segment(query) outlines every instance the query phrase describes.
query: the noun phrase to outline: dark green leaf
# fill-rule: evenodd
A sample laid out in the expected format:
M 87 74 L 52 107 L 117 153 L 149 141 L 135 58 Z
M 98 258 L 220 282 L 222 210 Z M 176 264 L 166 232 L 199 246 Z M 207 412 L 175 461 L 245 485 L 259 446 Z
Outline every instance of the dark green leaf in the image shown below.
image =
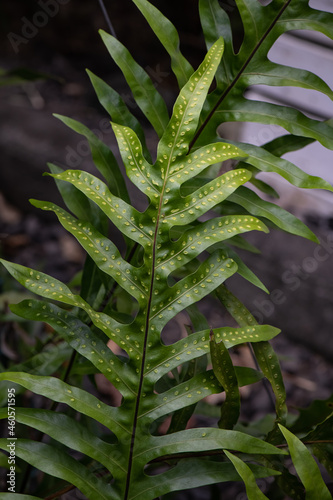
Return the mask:
M 169 54 L 171 59 L 171 67 L 178 80 L 179 88 L 182 88 L 186 83 L 193 72 L 193 68 L 192 67 L 179 50 L 179 37 L 177 31 L 173 25 L 156 7 L 146 0 L 132 0 L 140 10 L 166 50 Z
M 232 429 L 237 422 L 240 414 L 240 396 L 236 374 L 232 361 L 227 349 L 222 341 L 216 343 L 213 331 L 211 331 L 210 340 L 210 350 L 214 374 L 224 389 L 226 394 L 226 398 L 221 409 L 221 416 L 218 424 L 221 429 Z
M 279 427 L 287 442 L 292 460 L 296 470 L 306 490 L 306 500 L 316 500 L 319 498 L 323 500 L 330 500 L 332 497 L 327 487 L 324 482 L 317 465 L 314 459 L 304 444 L 293 434 L 280 424 Z
M 225 449 L 225 454 L 230 460 L 239 474 L 242 478 L 245 484 L 246 488 L 246 492 L 249 500 L 261 500 L 268 499 L 262 492 L 257 485 L 255 481 L 255 477 L 252 471 L 248 465 L 239 458 L 226 450 Z
M 133 94 L 136 103 L 140 108 L 155 130 L 159 137 L 162 136 L 169 120 L 166 104 L 156 89 L 153 83 L 145 70 L 135 62 L 128 50 L 116 39 L 102 30 L 100 30 L 100 34 L 111 56 L 120 68 Z
M 88 128 L 79 122 L 73 119 L 60 115 L 55 114 L 54 116 L 60 120 L 77 133 L 83 135 L 88 141 L 92 153 L 92 157 L 96 167 L 106 180 L 110 188 L 111 192 L 118 196 L 122 197 L 125 201 L 129 202 L 129 198 L 125 182 L 113 153 L 108 146 L 107 146 Z
M 110 500 L 110 487 L 105 480 L 99 478 L 91 473 L 88 469 L 73 458 L 59 450 L 49 445 L 41 443 L 20 439 L 15 442 L 15 449 L 16 455 L 42 471 L 46 473 L 65 480 L 74 485 L 84 494 L 90 498 L 99 498 L 105 500 Z M 0 447 L 6 450 L 7 440 L 0 439 Z M 113 497 L 115 500 L 121 497 L 114 492 Z

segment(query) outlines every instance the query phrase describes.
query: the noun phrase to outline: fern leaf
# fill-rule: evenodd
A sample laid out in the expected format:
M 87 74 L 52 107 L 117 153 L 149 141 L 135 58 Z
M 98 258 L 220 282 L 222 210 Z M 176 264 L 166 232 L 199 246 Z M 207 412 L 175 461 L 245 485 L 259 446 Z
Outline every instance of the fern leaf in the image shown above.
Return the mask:
M 153 477 L 148 478 L 145 482 L 145 492 L 142 483 L 138 478 L 138 487 L 136 491 L 131 492 L 129 498 L 132 500 L 144 500 L 149 494 L 149 498 L 156 498 L 157 493 L 165 494 L 169 492 L 180 490 L 184 488 L 188 489 L 210 484 L 227 482 L 228 481 L 239 481 L 240 477 L 231 464 L 211 461 L 199 458 L 195 459 L 186 458 L 177 462 L 178 467 L 173 467 L 163 474 L 163 477 L 159 477 L 159 483 L 158 487 Z M 257 478 L 261 478 L 280 474 L 273 470 L 252 464 L 249 466 Z M 188 473 L 189 469 L 191 472 L 191 478 Z
M 275 73 L 280 83 L 311 87 L 331 96 L 329 89 L 316 77 L 295 70 L 287 77 L 285 68 L 267 62 L 269 42 L 293 26 L 291 2 L 276 1 L 265 7 L 251 0 L 236 0 L 245 31 L 244 41 L 238 53 L 233 53 L 230 19 L 215 0 L 200 1 L 200 10 L 209 49 L 204 61 L 194 73 L 178 47 L 178 36 L 173 25 L 147 0 L 134 0 L 170 55 L 173 69 L 182 88 L 169 118 L 166 105 L 148 76 L 119 41 L 101 31 L 102 37 L 111 55 L 122 70 L 138 104 L 160 137 L 154 165 L 145 145 L 141 127 L 117 93 L 94 75 L 90 76 L 98 96 L 113 120 L 112 125 L 128 177 L 147 197 L 147 208 L 141 213 L 131 205 L 119 168 L 110 169 L 114 161 L 109 149 L 78 122 L 64 117 L 59 118 L 89 140 L 95 162 L 109 185 L 90 174 L 73 170 L 62 172 L 52 166 L 52 177 L 63 187 L 67 183 L 76 200 L 69 207 L 78 219 L 52 203 L 33 200 L 35 206 L 55 213 L 61 223 L 78 241 L 90 256 L 85 272 L 89 272 L 89 262 L 102 277 L 101 286 L 126 294 L 135 301 L 135 313 L 113 317 L 112 309 L 94 299 L 98 292 L 95 280 L 93 294 L 85 284 L 76 295 L 68 286 L 43 273 L 1 260 L 9 272 L 28 290 L 46 298 L 47 302 L 30 299 L 11 307 L 14 312 L 26 319 L 46 322 L 120 392 L 123 398 L 120 407 L 111 407 L 86 391 L 53 377 L 13 371 L 0 374 L 0 380 L 17 384 L 54 401 L 64 403 L 79 414 L 105 426 L 116 442 L 109 444 L 69 416 L 42 410 L 17 410 L 17 418 L 22 424 L 35 427 L 60 443 L 60 447 L 17 440 L 17 455 L 35 467 L 73 484 L 89 498 L 149 500 L 179 489 L 243 478 L 252 497 L 256 492 L 255 478 L 278 475 L 277 471 L 258 465 L 246 464 L 227 451 L 280 459 L 286 452 L 271 444 L 278 440 L 276 425 L 267 442 L 238 431 L 221 428 L 185 429 L 183 417 L 191 415 L 197 403 L 207 395 L 226 391 L 226 401 L 222 408 L 221 427 L 233 427 L 239 416 L 239 386 L 259 381 L 264 374 L 271 384 L 276 398 L 277 422 L 285 422 L 286 396 L 277 356 L 268 342 L 280 331 L 267 325 L 258 325 L 250 314 L 222 284 L 237 271 L 255 284 L 264 286 L 226 245 L 242 241 L 239 235 L 252 230 L 267 231 L 266 225 L 255 216 L 264 217 L 285 230 L 314 239 L 298 220 L 260 199 L 243 186 L 260 170 L 276 172 L 299 187 L 332 189 L 327 183 L 306 174 L 276 155 L 284 149 L 271 144 L 265 150 L 242 144 L 230 144 L 216 139 L 216 130 L 221 121 L 258 121 L 281 124 L 293 134 L 319 140 L 332 149 L 330 124 L 315 122 L 294 110 L 279 108 L 263 103 L 255 105 L 242 96 L 248 85 L 270 82 Z M 213 292 L 237 321 L 240 328 L 217 327 L 210 342 L 210 329 L 193 305 Z M 92 204 L 128 238 L 129 248 L 138 248 L 138 256 L 126 260 L 112 241 L 104 235 L 95 218 L 87 214 Z M 187 308 L 195 331 L 172 345 L 163 344 L 161 334 L 168 322 Z M 232 365 L 228 348 L 246 342 L 251 342 L 262 372 Z M 241 165 L 212 179 L 204 179 L 211 167 L 226 160 L 244 161 L 250 168 Z M 307 7 L 303 24 L 331 32 L 323 26 L 321 15 Z M 168 435 L 158 435 L 158 422 L 173 417 Z M 65 446 L 85 454 L 83 462 L 76 462 L 65 452 Z M 147 474 L 162 461 L 171 465 L 156 476 Z M 108 348 L 110 338 L 122 349 L 121 357 Z M 104 477 L 97 477 L 86 464 L 90 461 Z M 207 370 L 207 356 L 211 352 L 214 370 Z M 296 149 L 305 142 L 294 138 L 290 142 Z M 223 216 L 212 219 L 209 211 L 214 208 Z M 207 95 L 216 74 L 217 88 Z M 233 463 L 224 458 L 223 449 Z M 66 308 L 53 305 L 56 300 Z M 224 48 L 228 57 L 222 59 Z
M 285 450 L 281 450 L 266 442 L 240 432 L 231 430 L 208 428 L 201 428 L 199 429 L 190 429 L 169 435 L 148 438 L 148 442 L 144 446 L 144 450 L 141 446 L 137 449 L 137 453 L 141 460 L 146 463 L 155 459 L 160 456 L 167 456 L 173 453 L 177 449 L 176 453 L 195 452 L 201 452 L 204 450 L 232 449 L 239 452 L 269 455 L 274 454 L 283 455 L 287 454 Z
M 216 377 L 225 390 L 226 398 L 221 410 L 221 417 L 218 423 L 219 427 L 223 429 L 232 429 L 237 422 L 240 414 L 240 398 L 239 387 L 234 366 L 227 349 L 222 341 L 216 344 L 214 334 L 211 330 L 210 341 L 210 350 L 214 373 Z
M 309 89 L 322 93 L 332 99 L 333 93 L 326 83 L 317 76 L 309 72 L 273 63 L 268 59 L 268 53 L 274 43 L 282 34 L 299 29 L 316 30 L 333 39 L 333 34 L 330 24 L 331 14 L 320 12 L 309 7 L 307 0 L 302 0 L 296 3 L 282 0 L 270 3 L 264 6 L 251 0 L 237 0 L 236 4 L 238 8 L 244 33 L 244 38 L 238 52 L 234 53 L 232 32 L 226 6 L 221 6 L 217 0 L 200 1 L 200 17 L 208 47 L 214 38 L 223 35 L 225 42 L 225 51 L 226 55 L 223 59 L 221 70 L 217 73 L 217 88 L 208 98 L 209 104 L 205 108 L 200 124 L 192 143 L 196 148 L 216 136 L 216 131 L 221 123 L 232 121 L 277 124 L 292 134 L 285 137 L 281 151 L 266 150 L 247 144 L 236 144 L 249 155 L 245 162 L 262 170 L 277 173 L 298 187 L 307 188 L 311 187 L 332 190 L 329 184 L 316 177 L 307 175 L 291 163 L 276 157 L 286 152 L 301 148 L 315 139 L 329 149 L 333 148 L 331 127 L 329 123 L 321 122 L 309 118 L 295 109 L 259 101 L 252 101 L 246 98 L 246 90 L 253 85 L 269 85 L 292 86 Z
M 66 205 L 71 212 L 79 218 L 90 222 L 104 234 L 107 234 L 108 230 L 108 220 L 106 216 L 95 203 L 93 203 L 77 189 L 72 185 L 63 181 L 55 180 L 58 189 Z M 56 165 L 48 163 L 48 166 L 52 174 L 56 174 L 63 173 L 64 170 L 60 167 Z
M 276 410 L 278 421 L 284 422 L 287 414 L 286 399 L 286 394 L 282 375 L 278 358 L 270 344 L 264 341 L 257 343 L 253 343 L 252 346 L 257 359 L 258 363 L 264 374 L 269 381 L 276 397 Z M 228 311 L 241 326 L 256 325 L 257 323 L 255 319 L 241 302 L 228 290 L 222 286 L 217 290 L 217 295 Z
M 136 102 L 157 133 L 160 138 L 162 136 L 169 120 L 169 116 L 165 102 L 162 98 L 145 70 L 135 62 L 128 50 L 117 39 L 100 29 L 100 34 L 107 49 L 114 60 L 121 70 L 132 92 Z
M 246 169 L 238 169 L 224 174 L 195 191 L 190 195 L 184 198 L 177 209 L 173 209 L 165 213 L 163 220 L 170 225 L 189 224 L 204 214 L 210 209 L 227 198 L 231 194 L 241 185 L 245 183 L 250 179 L 251 175 Z M 166 203 L 169 198 L 166 198 Z
M 125 125 L 135 131 L 141 141 L 145 156 L 149 161 L 152 159 L 145 143 L 145 136 L 141 125 L 137 118 L 130 112 L 126 104 L 120 95 L 104 81 L 89 70 L 87 70 L 88 75 L 93 86 L 99 101 L 101 104 L 109 114 L 113 122 L 117 123 L 121 125 Z
M 122 197 L 125 201 L 129 202 L 129 198 L 125 182 L 113 153 L 93 132 L 82 124 L 75 120 L 64 116 L 55 114 L 54 116 L 76 132 L 86 137 L 89 143 L 95 165 L 97 168 L 107 181 L 111 191 L 118 196 Z
M 156 348 L 151 350 L 151 358 L 154 362 L 149 366 L 147 365 L 146 376 L 153 382 L 157 381 L 160 377 L 190 359 L 194 359 L 210 352 L 209 338 L 210 334 L 210 329 L 208 329 L 191 334 L 190 338 L 185 338 L 170 346 L 163 346 L 163 348 L 154 347 Z M 214 334 L 217 340 L 223 340 L 224 344 L 229 348 L 247 342 L 262 342 L 271 339 L 279 333 L 279 330 L 273 327 L 265 325 L 256 325 L 246 328 L 236 328 L 224 327 L 214 329 Z
M 198 251 L 202 252 L 214 244 L 230 239 L 236 235 L 253 230 L 268 232 L 266 226 L 258 219 L 247 216 L 238 216 L 236 217 L 224 217 L 212 219 L 206 222 L 197 225 L 192 229 L 187 230 L 184 235 L 171 245 L 169 251 L 157 260 L 157 264 L 156 269 L 163 274 L 168 274 L 191 260 L 198 255 Z
M 153 172 L 150 164 L 145 159 L 142 153 L 142 146 L 138 137 L 133 130 L 128 127 L 126 127 L 116 124 L 112 124 L 113 130 L 117 139 L 119 148 L 126 170 L 128 176 L 151 200 L 154 195 L 159 195 L 161 188 L 161 178 Z
M 330 500 L 331 495 L 323 480 L 318 467 L 313 457 L 304 444 L 293 434 L 286 428 L 279 424 L 279 427 L 287 442 L 292 460 L 296 470 L 306 490 L 306 500 L 314 500 L 318 497 L 325 500 Z
M 243 207 L 250 213 L 258 217 L 262 217 L 274 223 L 278 227 L 283 230 L 290 233 L 304 237 L 318 243 L 318 239 L 314 233 L 300 220 L 279 206 L 261 199 L 257 194 L 245 187 L 240 187 L 236 192 L 230 195 L 229 200 Z
M 116 226 L 122 225 L 123 233 L 131 239 L 141 244 L 143 238 L 147 241 L 152 242 L 152 236 L 148 232 L 149 226 L 151 226 L 151 220 L 147 228 L 148 222 L 142 216 L 142 214 L 120 198 L 111 194 L 105 183 L 93 175 L 77 170 L 68 170 L 62 174 L 53 175 L 54 178 L 72 183 L 88 197 L 96 203 Z
M 40 470 L 46 473 L 65 480 L 76 486 L 89 498 L 99 498 L 105 500 L 110 499 L 109 492 L 109 486 L 105 480 L 97 477 L 86 469 L 87 468 L 64 452 L 50 445 L 33 441 L 18 439 L 15 446 L 16 455 Z M 0 447 L 5 450 L 8 443 L 6 439 L 0 439 Z M 121 497 L 114 492 L 114 498 L 117 499 Z
M 182 88 L 193 73 L 193 68 L 179 50 L 179 37 L 177 31 L 173 25 L 159 10 L 146 0 L 133 0 L 136 5 L 140 10 L 166 50 L 169 54 L 171 59 L 171 67 L 178 80 L 179 87 Z
M 125 472 L 124 465 L 121 460 L 115 460 L 114 451 L 115 453 L 115 445 L 109 444 L 97 437 L 84 426 L 70 417 L 64 414 L 47 410 L 30 409 L 25 409 L 19 408 L 16 413 L 16 418 L 17 422 L 27 425 L 44 433 L 68 447 L 85 454 L 101 464 L 112 473 L 118 475 Z M 0 418 L 7 418 L 6 409 L 0 410 Z
M 3 492 L 2 495 L 3 500 L 40 500 L 40 498 L 32 495 L 28 495 L 16 493 L 9 493 Z
M 249 155 L 244 161 L 249 163 L 262 171 L 269 172 L 275 172 L 292 184 L 297 187 L 308 189 L 324 189 L 332 191 L 333 187 L 326 181 L 318 177 L 309 175 L 299 168 L 294 165 L 290 162 L 284 159 L 278 158 L 262 148 L 255 146 L 242 143 L 237 143 L 238 147 L 242 147 L 244 151 Z M 330 130 L 329 132 L 331 138 L 332 136 L 332 130 L 330 126 Z
M 238 268 L 237 271 L 238 274 L 251 283 L 261 289 L 267 293 L 269 292 L 265 285 L 261 281 L 241 259 L 231 248 L 219 244 L 218 246 L 222 248 L 224 247 L 224 251 L 226 256 L 233 259 L 236 263 Z M 229 244 L 233 244 L 232 240 Z
M 42 351 L 23 362 L 11 366 L 10 370 L 19 372 L 23 371 L 28 373 L 49 376 L 56 372 L 60 369 L 61 365 L 70 358 L 72 351 L 66 343 L 61 343 L 52 347 L 50 346 Z M 5 406 L 8 400 L 8 389 L 12 388 L 13 384 L 9 382 L 2 382 L 0 388 L 0 405 L 1 407 Z M 16 396 L 23 392 L 23 388 L 18 385 L 14 385 Z
M 35 393 L 58 402 L 64 403 L 81 413 L 89 416 L 111 430 L 117 435 L 118 432 L 128 432 L 123 425 L 119 424 L 116 419 L 116 409 L 109 406 L 103 403 L 96 398 L 85 391 L 65 383 L 54 377 L 48 377 L 31 375 L 23 372 L 5 372 L 0 375 L 0 381 L 7 380 L 19 384 Z
M 135 385 L 130 379 L 129 375 L 131 370 L 128 364 L 122 363 L 119 359 L 91 329 L 74 315 L 56 306 L 56 305 L 34 300 L 27 300 L 11 306 L 12 311 L 16 314 L 30 320 L 36 320 L 43 321 L 51 325 L 59 335 L 63 338 L 79 353 L 87 359 L 125 396 L 135 394 Z
M 65 229 L 74 235 L 85 250 L 94 260 L 97 266 L 105 273 L 109 275 L 133 297 L 140 299 L 146 292 L 142 286 L 137 282 L 136 275 L 137 269 L 122 258 L 118 250 L 112 241 L 102 235 L 89 223 L 77 220 L 68 213 L 59 207 L 51 203 L 34 200 L 30 200 L 33 205 L 41 209 L 55 212 L 59 220 Z
M 268 498 L 264 495 L 255 482 L 255 478 L 253 473 L 247 464 L 239 458 L 226 450 L 225 449 L 225 454 L 230 460 L 233 464 L 245 483 L 247 495 L 249 500 L 263 500 Z

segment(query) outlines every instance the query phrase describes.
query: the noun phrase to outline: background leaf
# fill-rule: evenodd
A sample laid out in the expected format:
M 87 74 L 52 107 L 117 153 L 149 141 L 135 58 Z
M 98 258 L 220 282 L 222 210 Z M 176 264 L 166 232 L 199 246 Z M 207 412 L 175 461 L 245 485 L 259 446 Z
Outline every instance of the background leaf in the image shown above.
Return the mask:
M 279 423 L 279 427 L 287 442 L 290 452 L 291 457 L 297 473 L 299 476 L 306 490 L 306 500 L 314 500 L 320 498 L 324 500 L 329 500 L 331 496 L 330 492 L 325 484 L 315 461 L 306 447 L 298 438 Z

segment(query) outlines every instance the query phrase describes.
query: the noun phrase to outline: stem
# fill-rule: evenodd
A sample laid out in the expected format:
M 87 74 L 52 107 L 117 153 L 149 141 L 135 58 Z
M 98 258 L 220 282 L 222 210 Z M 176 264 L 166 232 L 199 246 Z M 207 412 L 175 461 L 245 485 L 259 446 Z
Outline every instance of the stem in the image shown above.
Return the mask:
M 157 217 L 152 248 L 152 263 L 151 267 L 150 290 L 147 306 L 145 325 L 145 329 L 141 365 L 140 377 L 138 386 L 138 390 L 134 414 L 133 425 L 128 464 L 128 470 L 125 488 L 124 500 L 128 499 L 129 490 L 131 478 L 132 463 L 133 459 L 135 439 L 136 436 L 137 422 L 143 384 L 145 363 L 146 363 L 147 347 L 149 332 L 149 328 L 150 316 L 153 299 L 153 291 L 155 279 L 155 264 L 157 242 L 161 220 L 162 206 L 170 167 L 174 149 L 177 142 L 179 131 L 179 129 L 175 138 L 173 146 L 170 152 L 169 161 L 166 170 L 163 185 L 161 191 L 159 205 L 157 211 Z
M 151 464 L 156 463 L 164 462 L 168 460 L 176 459 L 178 460 L 187 458 L 206 457 L 221 455 L 223 454 L 223 448 L 218 450 L 212 450 L 208 452 L 193 452 L 173 454 L 166 455 L 162 457 L 158 457 L 154 459 L 150 462 Z M 321 444 L 333 444 L 333 440 L 320 440 L 306 441 L 302 441 L 304 445 Z M 284 444 L 274 445 L 278 448 L 288 448 L 288 443 L 282 443 Z M 239 452 L 233 451 L 236 453 L 241 453 Z
M 77 488 L 76 487 L 75 485 L 69 485 L 56 492 L 44 498 L 44 500 L 53 500 L 57 499 L 61 496 Z M 105 476 L 110 472 L 108 470 L 104 470 L 104 471 L 97 474 L 96 475 L 97 478 Z
M 211 110 L 201 126 L 199 128 L 191 142 L 189 146 L 189 150 L 191 150 L 193 146 L 211 119 L 215 112 L 219 107 L 223 101 L 235 86 L 241 77 L 246 68 L 249 64 L 262 44 L 274 27 L 286 9 L 290 5 L 291 0 L 287 0 L 287 1 L 282 8 L 267 30 L 256 45 L 231 83 L 225 90 Z
M 115 31 L 111 22 L 110 18 L 108 14 L 103 0 L 98 0 L 102 11 L 106 22 L 108 26 L 108 28 L 110 32 L 113 37 L 117 38 Z
M 156 463 L 164 462 L 168 460 L 177 459 L 177 460 L 181 459 L 201 457 L 205 457 L 221 455 L 223 454 L 223 449 L 219 450 L 213 450 L 209 452 L 186 453 L 182 453 L 166 455 L 162 457 L 158 457 L 150 462 L 151 464 Z M 70 485 L 44 498 L 44 500 L 54 500 L 60 496 L 76 488 L 74 485 Z M 302 443 L 306 445 L 317 444 L 333 444 L 333 440 L 317 440 L 315 441 L 305 441 Z M 276 448 L 284 448 L 288 447 L 287 442 L 282 444 L 276 445 Z M 103 477 L 103 474 L 98 475 Z M 105 470 L 105 475 L 107 472 Z
M 273 410 L 275 409 L 275 402 L 271 391 L 271 387 L 267 379 L 265 378 L 262 379 L 263 386 L 267 394 Z M 248 344 L 250 351 L 251 355 L 258 371 L 260 371 L 260 367 L 257 360 L 253 350 L 252 344 L 250 343 Z

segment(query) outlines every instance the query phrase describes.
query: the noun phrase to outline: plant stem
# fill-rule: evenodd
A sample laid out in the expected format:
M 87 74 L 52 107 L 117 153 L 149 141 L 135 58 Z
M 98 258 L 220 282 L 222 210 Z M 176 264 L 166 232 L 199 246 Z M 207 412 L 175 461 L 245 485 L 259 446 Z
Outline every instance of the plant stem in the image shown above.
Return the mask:
M 189 145 L 189 152 L 213 116 L 215 112 L 230 92 L 236 85 L 238 81 L 241 77 L 243 73 L 266 38 L 272 30 L 286 9 L 290 5 L 291 0 L 287 0 L 282 8 L 267 30 L 263 35 L 252 51 L 240 70 L 231 83 L 224 91 L 216 103 L 212 108 L 208 115 L 202 124 L 199 128 L 194 137 Z
M 275 402 L 271 391 L 271 387 L 267 379 L 265 378 L 262 379 L 263 386 L 266 392 L 271 405 L 273 410 L 275 409 Z M 251 355 L 258 371 L 260 371 L 260 368 L 256 357 L 254 353 L 253 348 L 251 343 L 248 344 L 250 351 Z
M 110 32 L 113 37 L 117 38 L 115 31 L 111 22 L 110 18 L 108 14 L 103 0 L 98 0 L 102 11 L 106 22 L 108 26 Z

